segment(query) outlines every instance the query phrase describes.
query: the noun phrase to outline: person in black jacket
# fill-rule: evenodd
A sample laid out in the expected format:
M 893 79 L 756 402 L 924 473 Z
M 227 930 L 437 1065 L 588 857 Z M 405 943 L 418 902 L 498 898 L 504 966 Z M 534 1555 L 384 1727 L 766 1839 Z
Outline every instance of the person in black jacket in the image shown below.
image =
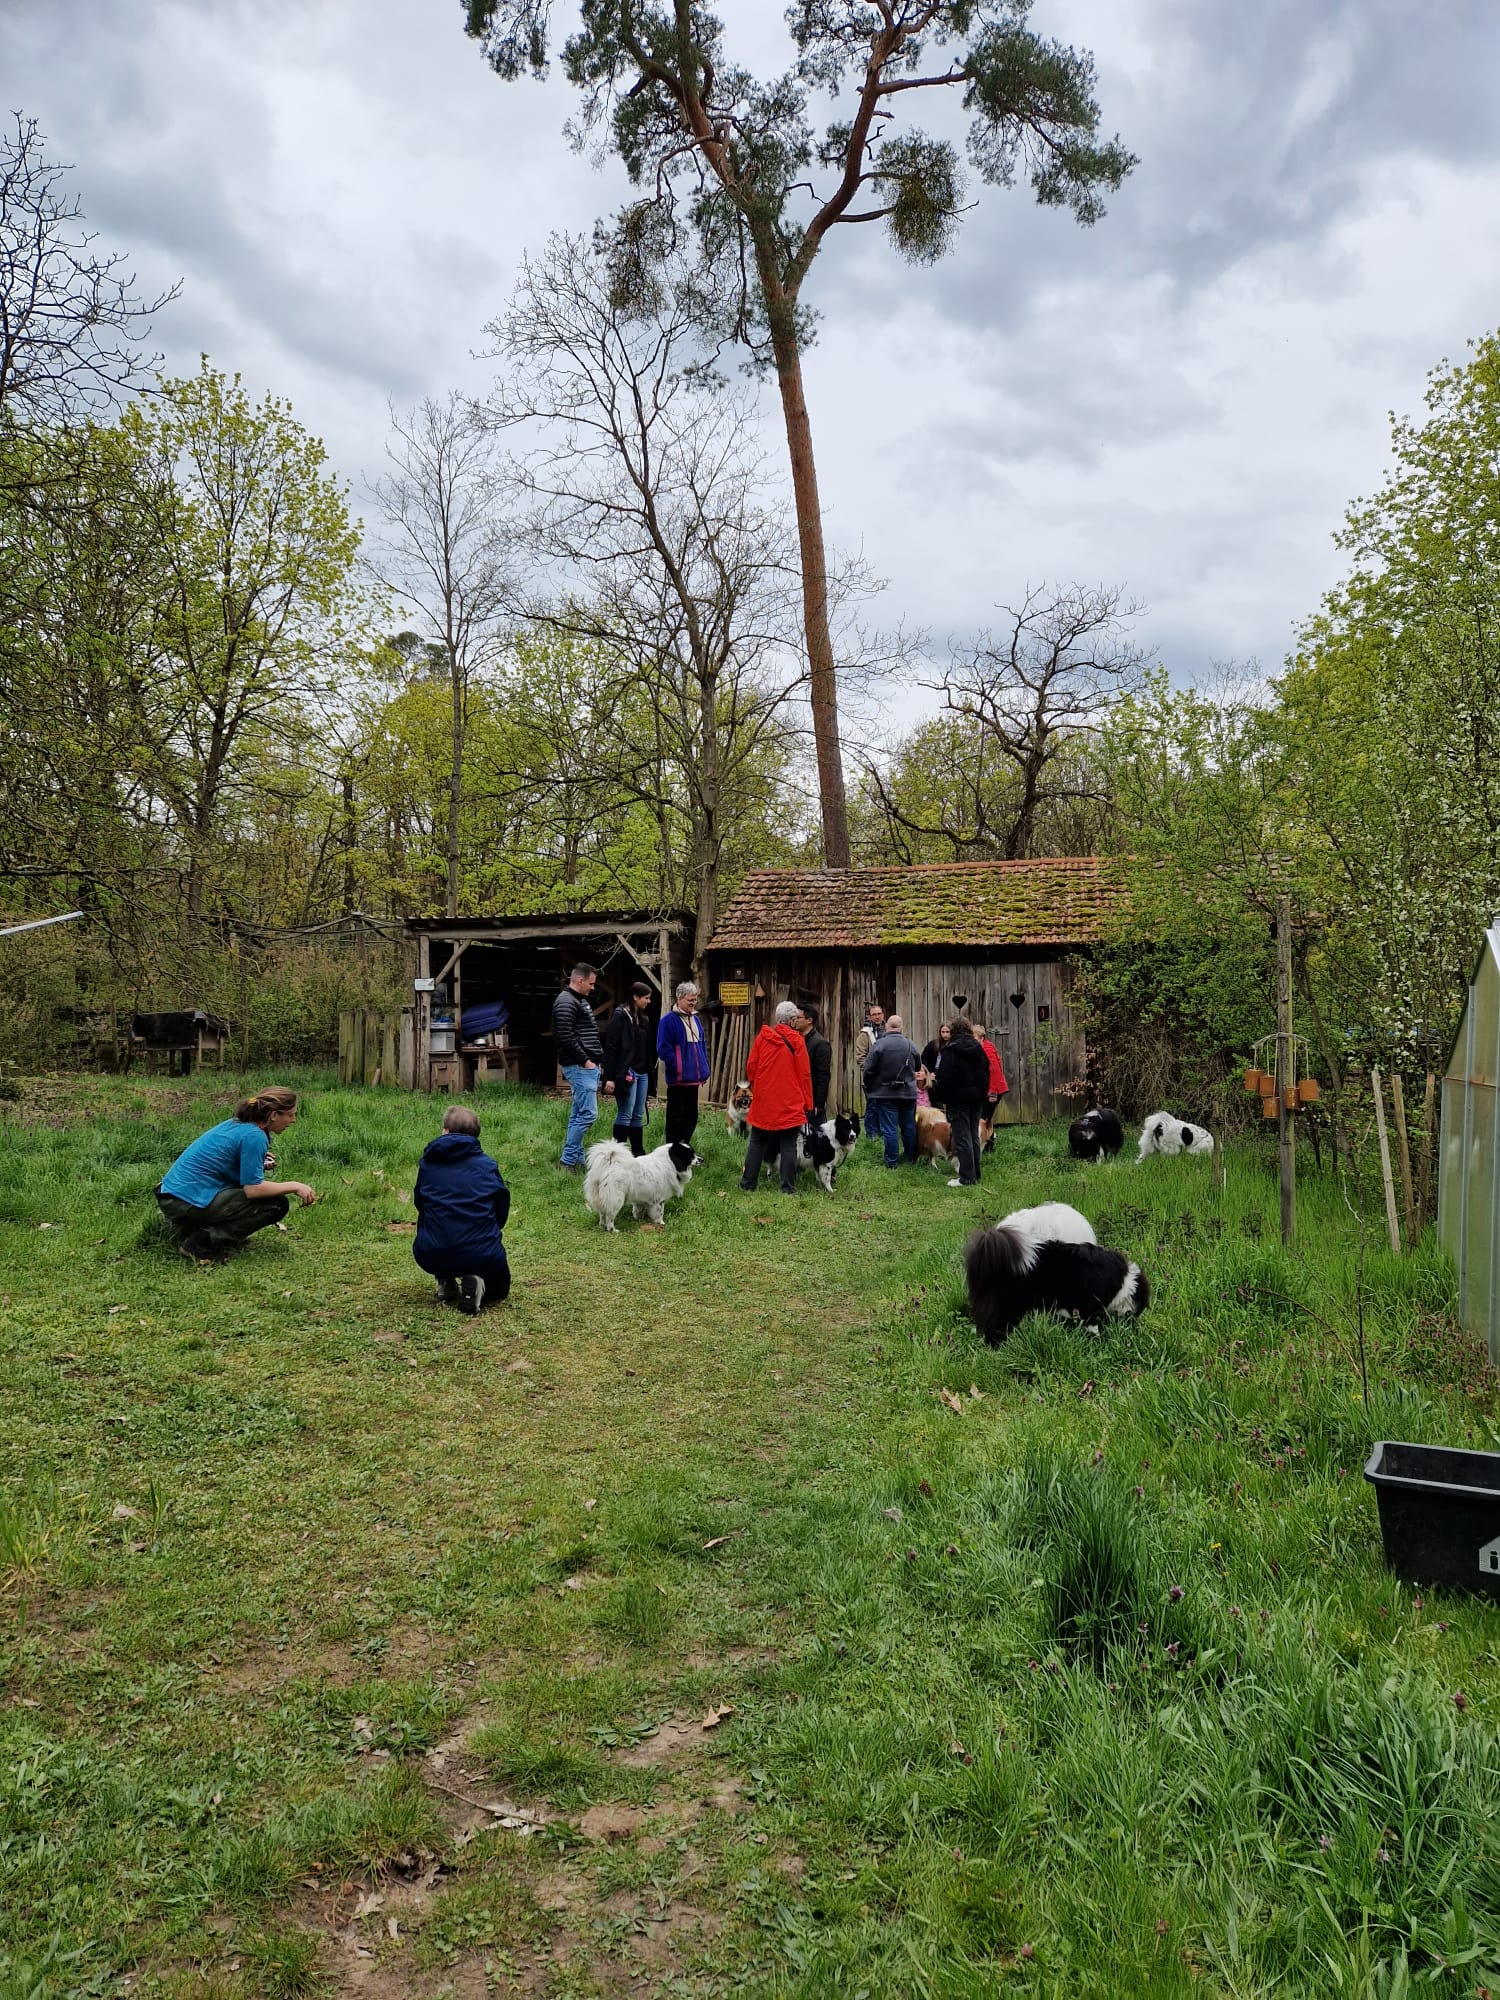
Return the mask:
M 819 1008 L 814 1002 L 802 1002 L 794 1025 L 804 1037 L 808 1052 L 813 1094 L 814 1122 L 820 1125 L 825 1121 L 831 1083 L 832 1061 L 831 1045 L 819 1030 Z
M 420 1220 L 412 1251 L 418 1265 L 437 1279 L 439 1302 L 456 1303 L 471 1315 L 506 1298 L 510 1288 L 510 1271 L 502 1234 L 510 1210 L 510 1193 L 494 1160 L 480 1150 L 478 1117 L 468 1107 L 457 1105 L 445 1111 L 441 1135 L 425 1148 L 413 1189 L 413 1203 Z
M 947 1183 L 951 1187 L 978 1185 L 980 1178 L 979 1116 L 989 1096 L 989 1061 L 968 1020 L 957 1016 L 950 1025 L 948 1042 L 939 1055 L 929 1092 L 933 1102 L 942 1105 L 948 1117 L 960 1173 Z
M 612 1092 L 615 1104 L 614 1140 L 629 1144 L 632 1154 L 639 1157 L 644 1153 L 643 1131 L 647 1100 L 656 1065 L 655 1032 L 650 1019 L 652 988 L 640 980 L 632 986 L 629 1002 L 620 1004 L 611 1017 L 604 1038 L 603 1071 L 606 1092 Z
M 569 1120 L 559 1164 L 571 1173 L 583 1171 L 583 1137 L 597 1117 L 603 1051 L 598 1026 L 589 998 L 597 978 L 597 970 L 584 962 L 574 966 L 567 985 L 553 1002 L 553 1030 L 557 1061 L 572 1093 Z

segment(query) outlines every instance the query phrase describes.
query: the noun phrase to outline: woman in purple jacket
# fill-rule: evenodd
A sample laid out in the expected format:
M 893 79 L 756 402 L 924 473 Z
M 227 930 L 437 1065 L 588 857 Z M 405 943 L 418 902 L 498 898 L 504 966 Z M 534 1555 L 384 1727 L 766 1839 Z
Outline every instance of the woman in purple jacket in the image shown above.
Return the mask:
M 699 1088 L 709 1077 L 709 1059 L 704 1024 L 697 1014 L 698 988 L 690 980 L 676 986 L 674 1007 L 663 1014 L 657 1034 L 657 1053 L 664 1066 L 666 1089 L 664 1131 L 666 1144 L 674 1141 L 691 1142 L 699 1114 Z

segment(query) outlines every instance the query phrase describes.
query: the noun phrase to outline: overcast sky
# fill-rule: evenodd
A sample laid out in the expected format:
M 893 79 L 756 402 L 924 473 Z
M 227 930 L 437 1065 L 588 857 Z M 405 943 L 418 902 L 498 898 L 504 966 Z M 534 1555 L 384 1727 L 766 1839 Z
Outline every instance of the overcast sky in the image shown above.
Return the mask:
M 1339 566 L 1330 538 L 1348 501 L 1381 479 L 1391 411 L 1417 410 L 1427 369 L 1500 321 L 1500 41 L 1492 0 L 1036 0 L 1035 26 L 1095 51 L 1105 123 L 1140 156 L 1140 166 L 1093 230 L 1014 192 L 983 190 L 951 256 L 934 270 L 902 266 L 875 230 L 847 231 L 812 281 L 822 323 L 806 376 L 830 535 L 889 579 L 883 614 L 946 642 L 1039 580 L 1119 584 L 1148 608 L 1137 633 L 1182 681 L 1230 659 L 1274 670 Z M 199 353 L 288 398 L 352 483 L 380 470 L 388 405 L 487 382 L 473 356 L 526 248 L 611 209 L 624 188 L 566 145 L 567 86 L 500 83 L 462 33 L 460 0 L 145 0 L 103 9 L 80 0 L 4 0 L 0 54 L 9 107 L 37 116 L 106 243 L 130 250 L 144 287 L 183 281 L 156 334 L 172 369 L 191 371 Z M 727 0 L 731 49 L 771 70 L 785 59 L 778 0 Z

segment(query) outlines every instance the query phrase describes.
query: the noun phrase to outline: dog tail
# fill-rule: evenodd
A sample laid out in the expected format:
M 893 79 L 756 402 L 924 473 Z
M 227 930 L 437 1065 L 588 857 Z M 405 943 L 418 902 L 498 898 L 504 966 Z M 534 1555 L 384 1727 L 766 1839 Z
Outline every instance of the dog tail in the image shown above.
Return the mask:
M 1006 1308 L 1006 1301 L 1030 1271 L 1037 1258 L 1037 1247 L 1022 1231 L 1002 1225 L 973 1232 L 966 1243 L 964 1261 L 969 1314 L 981 1336 L 993 1343 L 1012 1322 L 1013 1316 Z
M 632 1157 L 628 1144 L 613 1140 L 596 1142 L 586 1149 L 586 1168 L 584 1182 L 585 1201 L 589 1202 L 618 1162 L 629 1162 Z

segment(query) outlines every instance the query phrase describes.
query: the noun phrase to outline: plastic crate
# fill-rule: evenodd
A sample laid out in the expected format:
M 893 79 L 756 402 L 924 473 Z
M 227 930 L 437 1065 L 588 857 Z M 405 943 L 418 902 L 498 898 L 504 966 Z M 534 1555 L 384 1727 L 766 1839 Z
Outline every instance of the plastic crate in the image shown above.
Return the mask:
M 1404 1582 L 1460 1590 L 1500 1601 L 1500 1454 L 1396 1441 L 1377 1442 L 1363 1471 L 1375 1489 L 1386 1563 Z

